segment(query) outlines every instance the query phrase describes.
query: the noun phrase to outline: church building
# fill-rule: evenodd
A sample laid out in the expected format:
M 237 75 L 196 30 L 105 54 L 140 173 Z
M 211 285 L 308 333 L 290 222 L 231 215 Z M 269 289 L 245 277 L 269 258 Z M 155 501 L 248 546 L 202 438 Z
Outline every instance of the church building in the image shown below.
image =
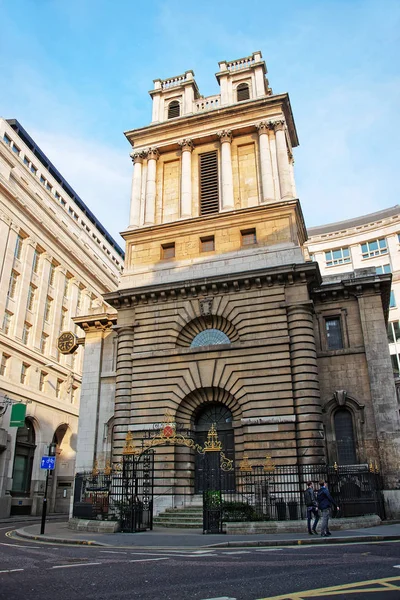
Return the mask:
M 124 132 L 132 147 L 133 172 L 129 226 L 121 233 L 126 242 L 125 266 L 118 289 L 104 296 L 111 310 L 78 317 L 74 320 L 86 333 L 77 457 L 77 472 L 119 462 L 128 436 L 137 448 L 162 427 L 166 419 L 201 446 L 214 423 L 225 453 L 237 466 L 245 455 L 250 463 L 259 464 L 268 456 L 275 465 L 372 464 L 379 466 L 392 507 L 396 505 L 400 458 L 400 422 L 386 333 L 391 277 L 368 268 L 321 278 L 318 263 L 305 258 L 306 228 L 294 181 L 293 154 L 299 143 L 288 93 L 272 93 L 261 51 L 232 62 L 221 61 L 216 76 L 220 93 L 207 97 L 201 96 L 192 71 L 154 83 L 152 121 L 148 126 Z M 155 482 L 156 510 L 175 505 L 179 497 L 201 492 L 201 464 L 191 446 L 164 445 L 155 450 Z

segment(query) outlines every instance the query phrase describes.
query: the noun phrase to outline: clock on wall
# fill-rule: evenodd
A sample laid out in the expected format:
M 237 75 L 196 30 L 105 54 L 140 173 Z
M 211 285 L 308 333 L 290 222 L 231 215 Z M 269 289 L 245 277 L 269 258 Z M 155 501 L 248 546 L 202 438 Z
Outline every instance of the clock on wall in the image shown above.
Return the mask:
M 67 332 L 62 332 L 58 339 L 57 346 L 59 350 L 62 354 L 72 354 L 76 350 L 78 346 L 78 342 L 77 338 L 74 333 L 70 331 L 65 331 Z

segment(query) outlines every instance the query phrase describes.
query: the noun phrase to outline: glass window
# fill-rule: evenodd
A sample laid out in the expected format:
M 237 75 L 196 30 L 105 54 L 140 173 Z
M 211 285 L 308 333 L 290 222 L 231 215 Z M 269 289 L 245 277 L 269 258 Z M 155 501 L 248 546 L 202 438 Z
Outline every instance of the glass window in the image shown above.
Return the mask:
M 396 306 L 396 301 L 394 291 L 392 290 L 390 294 L 390 301 L 389 308 L 395 308 Z
M 37 274 L 39 270 L 40 255 L 38 251 L 36 250 L 34 251 L 32 269 L 33 273 Z
M 7 371 L 7 366 L 10 356 L 8 355 L 3 353 L 1 358 L 0 365 L 0 374 L 1 376 L 5 376 Z
M 35 175 L 37 174 L 37 169 L 32 163 L 30 167 L 31 172 Z
M 381 238 L 376 240 L 371 241 L 361 244 L 362 258 L 368 258 L 381 255 L 383 254 L 387 254 L 388 251 L 386 242 L 386 238 Z
M 30 311 L 32 311 L 34 307 L 35 296 L 36 290 L 35 286 L 32 285 L 32 283 L 29 287 L 28 292 L 27 305 L 27 309 Z
M 47 183 L 46 182 L 46 180 L 44 176 L 42 174 L 40 177 L 40 182 L 43 184 Z
M 395 377 L 399 377 L 400 366 L 400 362 L 399 358 L 397 354 L 393 354 L 392 353 L 391 358 L 393 373 Z
M 209 237 L 200 238 L 201 244 L 201 252 L 207 252 L 214 251 L 215 249 L 215 241 L 214 236 L 207 236 Z
M 10 278 L 9 285 L 8 294 L 9 298 L 13 299 L 15 296 L 18 278 L 18 274 L 16 271 L 12 270 Z
M 16 242 L 14 253 L 15 258 L 20 259 L 22 250 L 23 240 L 22 236 L 18 235 Z
M 10 146 L 11 144 L 11 140 L 7 134 L 4 134 L 3 139 L 6 144 Z
M 356 455 L 354 434 L 352 416 L 348 409 L 341 409 L 336 412 L 334 416 L 334 420 L 336 440 L 338 459 L 338 464 L 341 465 L 356 464 L 357 460 Z
M 250 230 L 241 231 L 241 240 L 242 246 L 246 246 L 255 244 L 257 243 L 256 234 L 256 230 L 254 229 L 248 229 Z
M 51 185 L 47 180 L 45 186 L 47 190 L 51 191 L 52 190 L 52 186 Z
M 6 310 L 4 314 L 3 321 L 3 328 L 2 326 L 3 331 L 6 335 L 9 334 L 11 327 L 12 322 L 12 318 L 13 314 L 10 312 Z
M 29 166 L 30 160 L 29 162 L 29 158 L 25 155 L 23 161 L 25 165 Z
M 27 345 L 29 341 L 31 326 L 29 323 L 25 322 L 23 327 L 22 336 L 22 340 L 25 345 Z
M 21 384 L 25 384 L 27 379 L 28 369 L 29 371 L 29 365 L 25 363 L 22 363 L 20 378 L 20 382 Z
M 387 265 L 377 266 L 376 269 L 376 274 L 383 274 L 392 273 L 390 264 L 385 264 Z
M 340 317 L 330 317 L 325 319 L 326 334 L 327 342 L 327 346 L 329 350 L 334 350 L 343 348 L 343 343 L 341 327 Z
M 175 256 L 175 243 L 171 243 L 167 244 L 163 244 L 161 247 L 161 251 L 162 257 L 163 259 L 167 259 L 174 258 Z
M 44 317 L 44 319 L 47 323 L 50 319 L 51 315 L 52 299 L 49 297 L 46 298 Z
M 198 347 L 203 346 L 225 344 L 229 344 L 230 340 L 228 336 L 223 332 L 217 329 L 206 329 L 195 336 L 192 342 L 190 347 Z
M 334 266 L 352 262 L 351 261 L 350 250 L 347 246 L 343 248 L 341 248 L 334 250 L 326 251 L 325 256 L 326 266 Z
M 41 371 L 39 381 L 39 390 L 44 392 L 47 379 L 47 373 L 43 371 Z
M 13 152 L 17 154 L 18 155 L 20 154 L 20 150 L 15 144 L 15 142 L 12 147 Z
M 54 285 L 55 271 L 55 266 L 52 262 L 50 265 L 49 276 L 49 285 L 52 286 Z

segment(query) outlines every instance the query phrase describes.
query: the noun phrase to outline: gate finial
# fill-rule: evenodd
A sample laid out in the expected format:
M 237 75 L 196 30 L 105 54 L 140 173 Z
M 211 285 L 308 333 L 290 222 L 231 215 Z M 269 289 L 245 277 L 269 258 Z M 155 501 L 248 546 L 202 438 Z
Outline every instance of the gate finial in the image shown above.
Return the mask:
M 275 471 L 276 466 L 273 462 L 271 458 L 271 456 L 267 455 L 265 459 L 265 461 L 263 469 L 264 472 L 271 472 L 271 473 Z
M 133 442 L 133 435 L 131 431 L 128 431 L 126 435 L 125 445 L 123 451 L 123 455 L 134 454 L 138 453 L 137 452 Z
M 222 442 L 218 440 L 218 435 L 215 426 L 215 424 L 212 424 L 211 428 L 209 429 L 206 442 L 204 444 L 204 450 L 205 452 L 214 451 L 221 451 L 222 449 Z

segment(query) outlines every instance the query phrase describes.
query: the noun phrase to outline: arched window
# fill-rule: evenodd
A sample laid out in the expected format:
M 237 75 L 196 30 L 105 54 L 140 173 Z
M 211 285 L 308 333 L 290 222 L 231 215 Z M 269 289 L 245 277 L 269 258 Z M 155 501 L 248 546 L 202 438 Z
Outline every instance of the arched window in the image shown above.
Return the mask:
M 168 106 L 168 119 L 174 118 L 180 116 L 180 105 L 179 101 L 173 100 L 175 101 L 170 102 Z
M 198 347 L 203 346 L 225 344 L 229 344 L 230 340 L 228 336 L 223 332 L 217 329 L 205 329 L 196 335 L 191 344 L 190 347 Z
M 337 449 L 338 461 L 338 465 L 356 464 L 357 460 L 352 416 L 349 410 L 345 409 L 339 409 L 334 416 L 334 423 Z
M 14 463 L 12 493 L 15 494 L 29 496 L 31 484 L 31 476 L 35 450 L 36 446 L 35 441 L 35 434 L 33 424 L 30 419 L 25 419 L 25 423 L 24 427 L 19 427 L 17 432 Z
M 250 99 L 250 94 L 249 85 L 246 83 L 242 83 L 237 86 L 237 100 L 238 102 Z

